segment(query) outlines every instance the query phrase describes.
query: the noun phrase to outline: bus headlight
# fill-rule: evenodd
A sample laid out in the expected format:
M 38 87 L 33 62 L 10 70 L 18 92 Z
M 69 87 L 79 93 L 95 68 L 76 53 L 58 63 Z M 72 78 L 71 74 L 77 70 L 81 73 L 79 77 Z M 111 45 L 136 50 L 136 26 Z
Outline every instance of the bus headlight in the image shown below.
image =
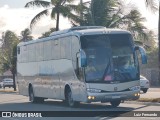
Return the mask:
M 102 90 L 96 89 L 89 88 L 88 87 L 87 92 L 94 93 L 100 93 L 101 91 Z
M 136 86 L 129 88 L 131 91 L 136 91 L 140 90 L 140 86 Z

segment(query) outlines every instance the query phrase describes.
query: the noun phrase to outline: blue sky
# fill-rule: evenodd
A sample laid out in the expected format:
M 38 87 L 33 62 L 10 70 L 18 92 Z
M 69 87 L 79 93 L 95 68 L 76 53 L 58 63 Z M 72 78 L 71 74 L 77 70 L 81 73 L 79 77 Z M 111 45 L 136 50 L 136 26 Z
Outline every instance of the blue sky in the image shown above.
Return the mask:
M 24 8 L 25 4 L 32 0 L 0 0 L 0 39 L 1 37 L 1 33 L 7 30 L 11 30 L 15 32 L 19 35 L 20 35 L 20 32 L 26 28 L 28 28 L 31 20 L 36 14 L 42 10 L 44 9 L 42 8 L 37 8 L 33 9 L 33 8 L 30 9 Z M 154 14 L 145 9 L 144 0 L 126 0 L 126 2 L 130 3 L 128 2 L 134 1 L 134 2 L 139 10 L 142 14 L 147 20 L 145 23 L 145 24 L 148 28 L 157 32 L 158 24 L 158 13 L 156 14 Z M 32 31 L 32 35 L 36 37 L 40 36 L 41 34 L 48 30 L 52 27 L 55 27 L 55 22 L 49 18 L 51 17 L 49 16 L 42 19 L 37 23 L 35 28 Z M 60 29 L 65 29 L 70 27 L 70 22 L 69 24 L 68 20 L 61 17 L 60 20 Z M 86 1 L 90 1 L 88 0 L 83 0 Z M 47 0 L 49 1 L 51 0 Z M 80 0 L 76 0 L 78 1 Z

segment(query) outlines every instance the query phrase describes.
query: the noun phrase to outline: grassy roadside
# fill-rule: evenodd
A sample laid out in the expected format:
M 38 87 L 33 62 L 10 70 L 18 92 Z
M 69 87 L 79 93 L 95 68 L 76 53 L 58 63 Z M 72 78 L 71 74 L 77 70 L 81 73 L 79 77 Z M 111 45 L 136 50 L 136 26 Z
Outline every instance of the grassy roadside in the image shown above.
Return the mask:
M 140 102 L 155 102 L 160 103 L 160 98 L 141 98 L 136 101 Z

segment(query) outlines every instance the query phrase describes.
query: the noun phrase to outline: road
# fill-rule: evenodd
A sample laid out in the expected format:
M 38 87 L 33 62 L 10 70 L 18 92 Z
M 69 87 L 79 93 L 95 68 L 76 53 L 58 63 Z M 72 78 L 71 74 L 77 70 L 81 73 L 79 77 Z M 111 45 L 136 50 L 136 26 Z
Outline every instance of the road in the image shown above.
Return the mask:
M 160 94 L 159 94 L 160 92 L 160 88 L 149 88 L 148 92 L 147 93 L 143 93 L 141 90 L 141 94 L 140 97 L 143 98 L 160 98 Z
M 160 105 L 152 105 L 148 104 L 148 105 L 132 103 L 128 104 L 129 103 L 121 103 L 119 107 L 115 108 L 112 108 L 109 103 L 101 104 L 102 103 L 86 104 L 82 103 L 78 108 L 70 108 L 65 105 L 61 102 L 63 101 L 53 100 L 49 99 L 44 102 L 46 103 L 40 104 L 33 104 L 28 101 L 28 97 L 22 96 L 23 95 L 18 95 L 18 93 L 10 93 L 0 92 L 0 111 L 72 111 L 72 112 L 76 111 L 80 111 L 84 112 L 84 114 L 88 112 L 88 111 L 105 112 L 110 111 L 108 112 L 123 111 L 125 112 L 121 114 L 124 117 L 111 117 L 113 118 L 107 117 L 82 117 L 76 117 L 72 118 L 68 117 L 54 117 L 54 120 L 70 120 L 74 119 L 79 120 L 83 119 L 90 120 L 103 120 L 107 119 L 120 120 L 125 119 L 123 118 L 130 120 L 135 119 L 135 117 L 129 117 L 131 118 L 125 117 L 126 112 L 127 113 L 129 113 L 129 111 L 132 111 L 132 115 L 134 111 L 148 111 L 149 113 L 152 111 L 160 111 Z M 53 120 L 52 116 L 47 118 L 0 118 L 0 120 L 43 120 Z M 150 94 L 150 98 L 152 93 L 153 97 L 156 93 L 158 97 L 159 95 L 159 90 L 151 89 L 145 94 L 142 93 L 141 95 L 146 96 L 144 95 L 148 96 L 148 94 Z M 152 119 L 155 120 L 159 120 L 160 118 L 154 117 L 138 117 L 137 119 L 141 120 L 142 119 L 148 120 Z M 71 113 L 71 112 L 69 114 L 73 115 Z M 58 113 L 61 114 L 61 112 Z

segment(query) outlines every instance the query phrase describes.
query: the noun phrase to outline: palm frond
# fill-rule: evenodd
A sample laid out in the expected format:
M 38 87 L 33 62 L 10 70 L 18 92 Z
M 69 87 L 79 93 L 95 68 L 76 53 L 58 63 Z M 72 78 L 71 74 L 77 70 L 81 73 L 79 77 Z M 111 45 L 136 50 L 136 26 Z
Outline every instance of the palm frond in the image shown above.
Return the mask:
M 157 10 L 158 12 L 158 7 L 156 1 L 157 0 L 145 0 L 146 5 L 154 14 Z
M 31 21 L 30 26 L 31 30 L 32 28 L 36 23 L 40 18 L 41 20 L 41 16 L 42 17 L 45 15 L 49 15 L 49 13 L 48 9 L 46 9 L 36 15 Z
M 67 2 L 65 3 L 72 3 L 76 0 L 63 0 Z
M 51 18 L 54 19 L 57 12 L 55 7 L 53 8 L 52 9 L 51 14 Z
M 50 2 L 39 0 L 34 0 L 36 1 L 31 1 L 27 3 L 26 3 L 25 7 L 35 7 L 33 6 L 42 7 L 48 7 L 52 4 Z
M 59 9 L 60 14 L 64 17 L 68 17 L 72 14 L 71 11 L 70 7 L 66 6 L 60 6 Z

